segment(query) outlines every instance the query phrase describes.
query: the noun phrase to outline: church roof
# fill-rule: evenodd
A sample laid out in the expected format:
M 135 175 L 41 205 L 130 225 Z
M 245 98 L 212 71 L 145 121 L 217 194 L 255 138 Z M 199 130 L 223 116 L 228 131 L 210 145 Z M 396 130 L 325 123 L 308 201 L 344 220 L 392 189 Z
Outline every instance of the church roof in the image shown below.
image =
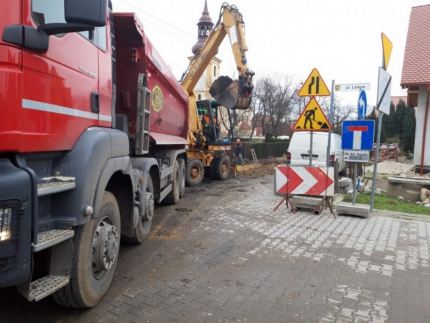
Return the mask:
M 209 13 L 207 4 L 207 0 L 205 0 L 204 8 L 201 16 L 198 23 L 197 22 L 198 30 L 198 39 L 197 41 L 192 48 L 192 51 L 195 56 L 200 51 L 208 37 L 208 31 L 211 31 L 214 25 L 211 18 Z
M 213 26 L 212 20 L 209 13 L 207 4 L 207 0 L 205 0 L 205 3 L 204 8 L 202 14 L 202 15 L 199 20 L 199 23 L 211 23 Z

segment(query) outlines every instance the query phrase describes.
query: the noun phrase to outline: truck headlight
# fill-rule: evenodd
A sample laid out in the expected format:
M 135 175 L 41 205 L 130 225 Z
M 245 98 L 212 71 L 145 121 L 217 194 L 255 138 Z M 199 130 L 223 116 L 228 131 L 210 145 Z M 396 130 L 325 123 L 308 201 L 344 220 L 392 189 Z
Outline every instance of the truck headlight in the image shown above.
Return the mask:
M 1 208 L 0 206 L 0 242 L 5 241 L 11 239 L 12 235 L 12 214 L 13 216 L 12 208 Z

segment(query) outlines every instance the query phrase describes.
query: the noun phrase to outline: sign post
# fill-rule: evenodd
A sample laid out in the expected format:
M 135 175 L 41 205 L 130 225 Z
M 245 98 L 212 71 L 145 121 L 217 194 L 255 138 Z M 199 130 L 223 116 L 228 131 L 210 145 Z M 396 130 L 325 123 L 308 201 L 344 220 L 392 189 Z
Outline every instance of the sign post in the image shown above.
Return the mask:
M 309 162 L 309 166 L 312 166 L 313 150 L 313 131 L 310 131 L 310 145 Z
M 329 116 L 329 120 L 333 125 L 334 121 L 334 98 L 335 84 L 335 80 L 332 80 L 331 93 L 330 103 Z M 326 159 L 327 167 L 331 166 L 330 165 L 331 142 L 331 140 L 332 130 L 330 130 L 328 135 L 327 154 Z
M 299 97 L 311 97 L 295 123 L 293 127 L 294 131 L 307 131 L 310 133 L 309 156 L 309 166 L 294 166 L 289 167 L 277 166 L 275 177 L 275 194 L 285 195 L 284 200 L 277 205 L 275 211 L 285 199 L 288 208 L 289 203 L 294 213 L 296 208 L 290 199 L 291 194 L 299 195 L 318 196 L 323 198 L 318 202 L 319 206 L 315 211 L 319 212 L 321 208 L 328 206 L 333 214 L 330 200 L 334 195 L 334 179 L 334 167 L 328 167 L 324 170 L 323 168 L 312 166 L 313 158 L 313 142 L 314 132 L 326 132 L 332 130 L 332 124 L 324 113 L 314 96 L 330 96 L 330 92 L 320 74 L 315 67 L 311 72 L 298 93 Z M 306 158 L 305 154 L 302 158 Z
M 393 44 L 385 34 L 381 33 L 382 46 L 383 50 L 382 65 L 379 69 L 378 82 L 378 93 L 376 109 L 379 111 L 378 118 L 378 124 L 377 141 L 373 174 L 372 181 L 372 187 L 370 205 L 370 211 L 373 211 L 374 207 L 374 200 L 376 187 L 377 175 L 377 171 L 379 159 L 380 143 L 381 138 L 382 120 L 384 113 L 388 115 L 390 114 L 391 96 L 391 75 L 386 71 L 388 67 L 389 62 L 391 55 Z
M 342 148 L 344 151 L 344 161 L 353 162 L 353 206 L 356 202 L 357 170 L 357 163 L 364 163 L 369 161 L 370 149 L 371 151 L 373 147 L 375 123 L 374 120 L 348 120 L 343 122 L 342 127 Z

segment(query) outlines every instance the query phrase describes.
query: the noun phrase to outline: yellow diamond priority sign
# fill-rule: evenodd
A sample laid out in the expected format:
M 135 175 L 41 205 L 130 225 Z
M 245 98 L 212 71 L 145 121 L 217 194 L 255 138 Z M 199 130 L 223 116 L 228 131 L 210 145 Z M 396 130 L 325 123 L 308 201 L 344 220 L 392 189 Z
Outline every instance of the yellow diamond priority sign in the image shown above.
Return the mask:
M 387 70 L 391 55 L 393 46 L 393 44 L 389 38 L 383 33 L 381 33 L 382 42 L 383 50 L 383 66 L 385 70 Z
M 315 98 L 311 98 L 311 99 L 299 117 L 295 124 L 293 128 L 296 131 L 320 131 L 318 132 L 328 131 L 332 129 L 332 125 L 327 118 Z
M 330 92 L 327 86 L 321 76 L 319 72 L 315 67 L 312 71 L 304 84 L 298 94 L 300 97 L 313 96 L 330 96 Z

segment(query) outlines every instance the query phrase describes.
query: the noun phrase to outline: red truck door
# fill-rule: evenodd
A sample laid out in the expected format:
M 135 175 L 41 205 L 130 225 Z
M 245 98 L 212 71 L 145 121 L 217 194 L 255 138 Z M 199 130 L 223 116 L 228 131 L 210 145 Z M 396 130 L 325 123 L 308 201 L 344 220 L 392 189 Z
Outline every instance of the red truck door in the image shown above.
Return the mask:
M 0 123 L 0 151 L 12 151 L 16 148 L 18 140 L 17 131 L 20 127 L 20 119 L 17 112 L 21 107 L 22 79 L 22 49 L 3 41 L 1 36 L 0 39 L 0 108 L 1 112 Z M 8 25 L 18 25 L 22 24 L 22 5 L 21 1 L 17 1 L 9 4 L 2 3 L 0 13 L 0 36 Z
M 99 48 L 92 40 L 95 33 L 86 32 L 52 36 L 49 40 L 49 50 L 45 55 L 25 50 L 23 56 L 23 68 L 22 131 L 22 144 L 21 151 L 42 151 L 69 150 L 84 130 L 90 126 L 99 125 L 99 120 L 110 121 L 110 115 L 104 115 L 105 111 L 100 114 L 99 91 Z M 24 5 L 23 16 L 24 24 L 36 26 L 46 23 L 64 22 L 64 1 L 58 0 L 27 0 Z M 106 33 L 104 27 L 97 31 L 98 37 Z M 106 35 L 103 41 L 106 45 Z

